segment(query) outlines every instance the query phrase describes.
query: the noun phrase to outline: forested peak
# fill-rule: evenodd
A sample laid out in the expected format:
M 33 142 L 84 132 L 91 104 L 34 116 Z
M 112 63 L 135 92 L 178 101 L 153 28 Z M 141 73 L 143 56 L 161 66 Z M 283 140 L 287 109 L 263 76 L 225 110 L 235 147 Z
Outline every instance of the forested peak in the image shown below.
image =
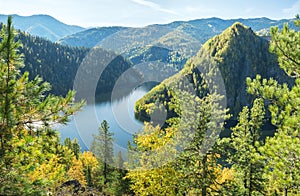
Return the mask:
M 268 50 L 268 45 L 267 41 L 258 36 L 253 32 L 251 28 L 246 26 L 239 22 L 236 22 L 220 34 L 212 38 L 206 42 L 203 46 L 203 50 L 209 53 L 210 57 L 215 57 L 222 61 L 222 59 L 227 57 L 230 52 L 234 57 L 237 52 L 239 57 L 244 56 L 239 53 L 254 53 L 261 49 Z M 198 55 L 199 56 L 201 52 L 199 52 Z
M 268 49 L 269 46 L 266 40 L 258 36 L 253 32 L 251 28 L 244 25 L 240 22 L 236 22 L 226 29 L 220 34 L 213 37 L 206 42 L 204 44 L 197 53 L 197 55 L 191 59 L 191 62 L 196 62 L 202 59 L 208 59 L 213 60 L 226 66 L 228 60 L 235 62 L 240 62 L 242 63 L 236 66 L 242 66 L 246 58 L 250 61 L 254 60 L 255 57 L 257 57 L 257 53 L 264 53 L 264 56 L 270 56 Z M 194 63 L 187 63 L 184 69 L 190 71 L 193 69 L 196 64 Z
M 254 36 L 255 34 L 251 28 L 247 26 L 240 22 L 236 22 L 231 25 L 231 26 L 226 29 L 220 34 L 217 36 L 228 37 L 232 37 L 230 38 L 237 36 L 241 36 L 252 35 Z
M 249 34 L 254 34 L 252 30 L 248 27 L 244 25 L 240 22 L 235 22 L 235 23 L 226 29 L 222 34 L 228 34 L 229 36 L 234 35 L 247 34 L 251 33 Z
M 167 91 L 165 89 L 178 84 L 185 78 L 189 78 L 191 83 L 195 86 L 195 93 L 201 95 L 205 91 L 199 85 L 202 77 L 200 72 L 201 68 L 205 69 L 215 64 L 221 74 L 225 86 L 227 102 L 227 106 L 235 119 L 239 111 L 241 111 L 242 107 L 248 105 L 252 102 L 252 97 L 246 93 L 246 85 L 245 81 L 247 77 L 254 78 L 256 74 L 260 74 L 262 77 L 269 78 L 276 78 L 277 81 L 284 82 L 289 81 L 286 75 L 279 67 L 275 55 L 269 52 L 269 42 L 265 39 L 256 35 L 251 29 L 239 22 L 236 22 L 220 34 L 208 40 L 198 52 L 197 55 L 188 60 L 182 71 L 174 76 L 163 81 L 161 85 L 151 90 L 144 98 L 137 102 L 136 106 L 142 108 L 144 103 L 148 104 L 154 101 L 158 94 L 165 96 L 167 95 Z

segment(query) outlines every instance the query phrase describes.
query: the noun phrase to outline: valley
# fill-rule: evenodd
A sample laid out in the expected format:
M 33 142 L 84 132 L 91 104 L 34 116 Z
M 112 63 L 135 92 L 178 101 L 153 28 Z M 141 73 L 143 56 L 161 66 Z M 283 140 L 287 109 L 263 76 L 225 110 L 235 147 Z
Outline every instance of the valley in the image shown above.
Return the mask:
M 0 97 L 0 194 L 41 195 L 49 194 L 58 195 L 250 195 L 298 195 L 300 191 L 300 148 L 299 125 L 300 87 L 299 32 L 300 23 L 299 14 L 293 19 L 272 20 L 267 18 L 233 19 L 208 18 L 150 25 L 142 27 L 111 26 L 86 28 L 65 24 L 48 15 L 18 16 L 0 15 Z

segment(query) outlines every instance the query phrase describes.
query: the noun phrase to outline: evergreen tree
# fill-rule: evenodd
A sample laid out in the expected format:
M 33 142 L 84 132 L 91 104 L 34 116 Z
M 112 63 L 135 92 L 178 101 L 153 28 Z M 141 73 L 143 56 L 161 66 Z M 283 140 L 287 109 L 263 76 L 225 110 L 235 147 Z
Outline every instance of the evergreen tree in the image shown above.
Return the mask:
M 262 99 L 256 99 L 254 103 L 252 108 L 244 107 L 242 111 L 239 115 L 238 123 L 232 130 L 231 138 L 223 140 L 228 140 L 228 145 L 232 148 L 228 161 L 236 172 L 237 174 L 235 177 L 237 182 L 243 183 L 240 185 L 243 191 L 243 195 L 264 195 L 264 180 L 263 176 L 264 168 L 264 161 L 259 151 L 259 147 L 264 146 L 260 140 L 260 136 L 264 122 L 264 117 L 265 113 L 264 108 L 264 103 Z
M 271 193 L 289 195 L 287 194 L 292 193 L 299 194 L 300 180 L 299 176 L 300 170 L 300 138 L 299 134 L 300 126 L 300 59 L 300 32 L 299 30 L 300 20 L 298 15 L 295 24 L 298 28 L 298 31 L 290 29 L 287 24 L 280 32 L 277 27 L 271 28 L 271 34 L 272 38 L 271 45 L 271 50 L 277 54 L 280 65 L 286 72 L 290 76 L 295 78 L 295 83 L 291 88 L 286 84 L 279 84 L 276 80 L 272 79 L 267 80 L 257 76 L 255 80 L 247 79 L 248 91 L 252 94 L 262 97 L 269 102 L 269 110 L 271 114 L 271 123 L 276 126 L 276 132 L 274 137 L 267 138 L 265 146 L 260 148 L 260 150 L 264 156 L 267 163 L 266 176 L 269 180 L 268 191 Z
M 225 182 L 220 180 L 221 172 L 220 166 L 217 162 L 219 157 L 216 150 L 212 144 L 217 141 L 219 132 L 223 125 L 222 120 L 227 118 L 226 110 L 217 103 L 222 97 L 216 94 L 209 94 L 201 98 L 191 95 L 186 92 L 178 90 L 177 95 L 170 104 L 174 110 L 179 116 L 168 121 L 173 125 L 162 130 L 158 126 L 154 127 L 150 124 L 145 124 L 143 131 L 134 138 L 135 149 L 137 156 L 130 157 L 128 164 L 129 171 L 126 177 L 132 181 L 131 188 L 137 195 L 183 195 L 187 194 L 194 195 L 211 195 L 217 192 L 220 184 Z
M 114 165 L 113 158 L 113 135 L 114 134 L 109 131 L 109 126 L 106 120 L 104 120 L 101 124 L 98 131 L 98 135 L 93 135 L 94 138 L 91 146 L 91 150 L 99 161 L 101 169 L 100 170 L 101 175 L 103 178 L 100 183 L 100 186 L 105 189 L 107 188 L 108 183 L 111 183 L 112 179 L 111 179 L 113 171 L 113 163 Z
M 66 167 L 67 163 L 70 161 L 68 151 L 59 144 L 57 134 L 51 129 L 51 125 L 65 123 L 68 121 L 68 117 L 78 110 L 82 105 L 82 103 L 76 104 L 73 101 L 74 92 L 70 91 L 65 98 L 51 95 L 46 95 L 50 88 L 50 84 L 42 82 L 39 76 L 30 81 L 28 71 L 21 75 L 20 70 L 24 65 L 23 57 L 19 50 L 21 45 L 19 41 L 15 41 L 15 32 L 12 26 L 12 17 L 8 17 L 7 25 L 3 25 L 0 35 L 0 134 L 0 194 L 17 194 L 21 195 L 36 194 L 45 194 L 45 191 L 56 186 L 62 178 L 53 179 L 48 176 L 63 176 L 65 171 L 61 169 Z M 40 170 L 45 166 L 48 161 L 52 171 L 45 170 L 46 179 L 37 178 L 33 177 L 34 172 Z
M 181 176 L 179 189 L 182 194 L 187 193 L 206 196 L 205 195 L 212 195 L 216 190 L 211 189 L 217 185 L 216 179 L 218 178 L 218 166 L 217 162 L 220 157 L 217 151 L 217 145 L 212 145 L 218 140 L 219 134 L 218 132 L 223 126 L 222 120 L 227 119 L 226 111 L 217 102 L 223 98 L 219 95 L 215 94 L 209 94 L 202 98 L 194 98 L 184 94 L 184 102 L 180 103 L 180 107 L 183 107 L 182 112 L 189 112 L 186 114 L 181 114 L 179 129 L 182 133 L 182 137 L 181 141 L 185 141 L 188 143 L 182 147 L 184 147 L 183 152 L 178 156 L 176 170 L 179 170 Z M 187 110 L 183 108 L 191 108 L 196 109 L 193 111 Z
M 129 194 L 131 193 L 129 189 L 129 180 L 124 178 L 126 175 L 128 171 L 125 169 L 124 160 L 121 151 L 119 151 L 115 159 L 115 170 L 114 175 L 115 179 L 113 185 L 115 195 L 120 195 Z
M 300 43 L 300 35 L 299 31 L 300 23 L 299 15 L 297 15 L 296 18 L 295 22 L 295 26 L 298 27 L 298 31 L 297 31 L 293 29 L 289 28 L 288 23 L 284 24 L 283 29 L 280 31 L 278 27 L 272 27 L 271 29 L 271 33 L 272 39 L 270 48 L 271 52 L 273 52 L 278 56 L 278 60 L 281 68 L 284 69 L 289 76 L 297 78 L 300 78 L 300 57 L 299 59 L 300 49 L 299 47 Z
M 64 145 L 68 147 L 71 151 L 72 149 L 72 151 L 78 160 L 81 151 L 80 144 L 79 146 L 78 140 L 79 139 L 75 138 L 71 141 L 71 139 L 70 138 L 66 138 L 64 141 Z

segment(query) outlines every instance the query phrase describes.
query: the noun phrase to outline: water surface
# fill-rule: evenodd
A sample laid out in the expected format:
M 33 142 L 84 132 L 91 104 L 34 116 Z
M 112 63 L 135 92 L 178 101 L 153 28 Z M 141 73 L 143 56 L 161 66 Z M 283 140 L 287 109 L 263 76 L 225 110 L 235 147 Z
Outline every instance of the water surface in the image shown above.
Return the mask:
M 75 115 L 67 125 L 59 127 L 58 129 L 60 133 L 63 140 L 68 137 L 72 139 L 76 137 L 79 141 L 82 150 L 88 150 L 92 142 L 93 138 L 93 134 L 97 134 L 99 126 L 104 119 L 108 122 L 110 128 L 109 130 L 114 133 L 114 147 L 115 151 L 121 151 L 125 154 L 128 142 L 128 141 L 132 141 L 133 134 L 142 129 L 143 123 L 134 118 L 134 103 L 148 92 L 150 88 L 148 85 L 144 85 L 134 89 L 131 93 L 120 98 L 116 100 L 109 100 L 98 102 L 93 105 L 89 104 L 84 106 L 82 110 Z

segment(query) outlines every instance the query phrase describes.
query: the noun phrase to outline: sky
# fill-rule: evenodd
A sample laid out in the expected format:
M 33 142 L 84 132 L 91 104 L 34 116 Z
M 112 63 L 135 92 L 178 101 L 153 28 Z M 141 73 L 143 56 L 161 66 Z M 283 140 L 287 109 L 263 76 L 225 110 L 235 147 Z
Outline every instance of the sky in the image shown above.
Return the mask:
M 180 20 L 188 20 L 214 17 L 218 17 L 224 19 L 249 18 L 266 17 L 273 19 L 286 19 L 293 18 L 298 12 L 300 15 L 300 0 L 252 0 L 248 1 L 240 0 L 154 0 L 0 0 L 0 14 L 16 14 L 26 16 L 37 14 L 45 14 L 50 15 L 67 24 L 78 25 L 84 27 L 117 26 L 125 26 L 140 27 L 152 24 L 162 24 Z

